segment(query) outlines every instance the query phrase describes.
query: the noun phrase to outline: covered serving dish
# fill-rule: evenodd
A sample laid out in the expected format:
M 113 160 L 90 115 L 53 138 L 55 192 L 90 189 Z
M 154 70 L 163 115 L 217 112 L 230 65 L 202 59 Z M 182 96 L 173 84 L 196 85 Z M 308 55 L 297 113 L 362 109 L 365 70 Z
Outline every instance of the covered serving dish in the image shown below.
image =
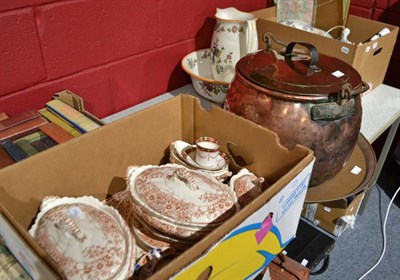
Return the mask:
M 267 44 L 267 49 L 250 54 L 242 58 L 236 65 L 236 75 L 230 86 L 225 103 L 226 109 L 255 122 L 274 131 L 278 134 L 280 143 L 290 149 L 297 144 L 301 144 L 313 150 L 316 159 L 312 173 L 310 186 L 318 185 L 333 177 L 340 171 L 355 147 L 360 129 L 362 111 L 360 94 L 368 90 L 369 86 L 361 80 L 359 73 L 349 65 L 339 59 L 319 54 L 316 48 L 310 44 L 302 42 L 288 44 L 284 50 L 271 49 L 271 36 L 264 34 L 264 40 Z M 299 51 L 294 49 L 295 46 L 304 47 Z
M 229 184 L 230 188 L 234 191 L 237 197 L 239 203 L 242 207 L 247 205 L 254 199 L 260 195 L 268 188 L 268 184 L 263 177 L 258 177 L 245 168 L 242 168 L 238 173 L 231 177 Z
M 135 209 L 135 215 L 139 216 L 148 224 L 158 230 L 172 236 L 188 239 L 196 239 L 200 238 L 219 225 L 235 213 L 236 196 L 229 186 L 217 181 L 214 177 L 200 171 L 192 170 L 177 164 L 166 164 L 159 166 L 130 166 L 127 171 L 127 186 L 130 192 L 131 199 Z
M 36 218 L 34 225 L 30 228 L 29 232 L 61 269 L 67 279 L 126 279 L 132 276 L 135 265 L 136 255 L 136 242 L 127 224 L 116 209 L 106 205 L 93 197 L 86 196 L 77 198 L 69 197 L 58 198 L 56 197 L 47 199 L 42 202 L 41 209 Z

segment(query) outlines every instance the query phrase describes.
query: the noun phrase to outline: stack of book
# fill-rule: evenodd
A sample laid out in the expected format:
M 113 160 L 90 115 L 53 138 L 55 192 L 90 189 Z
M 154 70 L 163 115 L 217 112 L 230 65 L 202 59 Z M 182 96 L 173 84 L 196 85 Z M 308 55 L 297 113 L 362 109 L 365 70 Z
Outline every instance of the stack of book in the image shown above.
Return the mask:
M 54 99 L 46 103 L 45 108 L 40 110 L 29 110 L 13 116 L 9 116 L 4 113 L 0 113 L 0 168 L 4 167 L 34 155 L 42 151 L 91 131 L 102 126 L 71 106 L 58 99 Z
M 8 249 L 0 240 L 0 279 L 3 280 L 15 280 L 32 279 L 29 275 L 24 269 L 14 256 Z

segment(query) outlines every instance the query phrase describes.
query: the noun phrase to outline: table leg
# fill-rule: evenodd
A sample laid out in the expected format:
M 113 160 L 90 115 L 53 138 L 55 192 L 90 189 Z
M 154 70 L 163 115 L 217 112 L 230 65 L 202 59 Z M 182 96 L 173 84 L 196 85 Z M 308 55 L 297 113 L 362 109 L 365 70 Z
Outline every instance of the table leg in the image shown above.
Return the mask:
M 378 160 L 377 163 L 377 167 L 372 184 L 371 188 L 366 192 L 362 202 L 359 211 L 359 213 L 361 216 L 365 208 L 372 190 L 376 185 L 380 174 L 386 159 L 394 138 L 396 134 L 396 132 L 400 122 L 400 118 L 398 118 L 391 126 L 389 132 L 387 136 L 382 150 Z

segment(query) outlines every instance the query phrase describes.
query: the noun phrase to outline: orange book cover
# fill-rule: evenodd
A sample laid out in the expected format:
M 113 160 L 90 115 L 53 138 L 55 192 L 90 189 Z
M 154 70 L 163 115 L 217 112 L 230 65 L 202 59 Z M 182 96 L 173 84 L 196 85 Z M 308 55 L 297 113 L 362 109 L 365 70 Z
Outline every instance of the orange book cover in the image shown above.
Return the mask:
M 58 143 L 62 143 L 74 138 L 76 138 L 75 137 L 56 124 L 52 122 L 50 122 L 46 124 L 39 127 L 40 130 L 53 140 Z

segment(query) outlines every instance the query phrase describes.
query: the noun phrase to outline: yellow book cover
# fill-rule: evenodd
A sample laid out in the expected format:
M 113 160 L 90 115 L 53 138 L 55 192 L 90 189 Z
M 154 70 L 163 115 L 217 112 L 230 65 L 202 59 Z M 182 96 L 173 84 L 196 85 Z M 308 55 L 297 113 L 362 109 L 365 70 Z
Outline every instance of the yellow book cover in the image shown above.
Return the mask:
M 82 113 L 72 107 L 61 101 L 57 99 L 54 99 L 46 103 L 46 108 L 47 108 L 59 116 L 80 131 L 80 132 L 85 133 L 93 130 L 101 126 Z
M 43 134 L 42 132 L 38 131 L 32 133 L 17 139 L 16 141 L 23 139 L 29 141 L 27 142 L 32 142 L 40 139 L 40 138 Z
M 58 125 L 66 131 L 73 135 L 74 137 L 78 137 L 82 135 L 82 133 L 76 129 L 63 119 L 54 113 L 45 108 L 40 110 L 39 109 L 40 114 L 51 122 L 52 122 Z

